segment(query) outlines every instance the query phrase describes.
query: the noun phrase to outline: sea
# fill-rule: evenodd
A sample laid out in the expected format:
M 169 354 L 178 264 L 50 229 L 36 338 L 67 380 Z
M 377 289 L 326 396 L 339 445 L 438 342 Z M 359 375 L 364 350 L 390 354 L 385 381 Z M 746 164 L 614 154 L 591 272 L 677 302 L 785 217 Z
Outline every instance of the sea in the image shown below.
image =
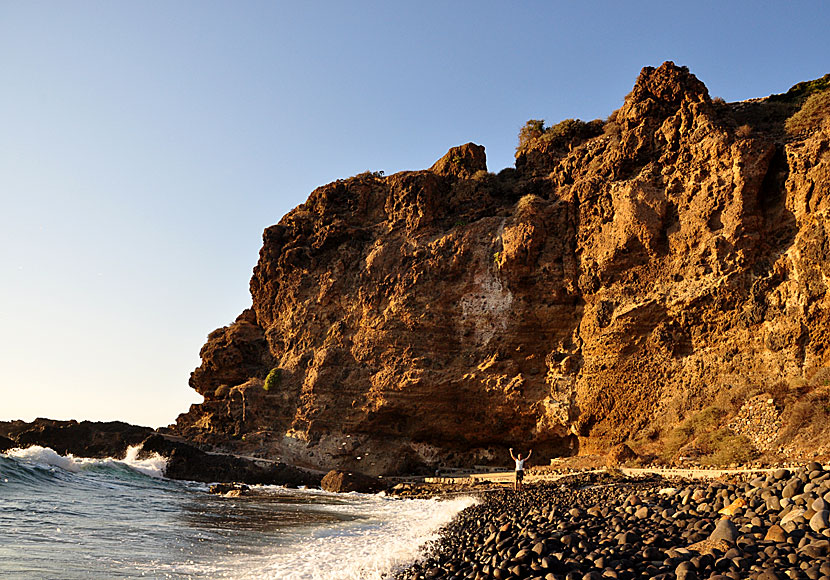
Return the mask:
M 290 489 L 277 486 L 258 487 L 256 495 L 228 497 L 209 494 L 207 484 L 166 479 L 164 458 L 137 459 L 137 449 L 131 449 L 123 459 L 90 459 L 59 455 L 51 449 L 37 446 L 0 453 L 0 578 L 49 580 L 137 578 L 184 579 L 372 580 L 390 579 L 394 572 L 423 557 L 439 529 L 463 509 L 477 501 L 469 496 L 446 499 L 404 499 L 378 494 L 335 494 L 316 489 Z

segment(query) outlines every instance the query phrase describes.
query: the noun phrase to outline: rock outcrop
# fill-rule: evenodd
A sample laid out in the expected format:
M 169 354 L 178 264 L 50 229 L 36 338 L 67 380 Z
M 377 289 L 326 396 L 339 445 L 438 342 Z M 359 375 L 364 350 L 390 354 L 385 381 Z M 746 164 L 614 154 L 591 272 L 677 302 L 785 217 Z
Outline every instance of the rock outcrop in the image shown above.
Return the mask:
M 104 422 L 79 421 L 72 420 L 64 421 L 39 418 L 31 422 L 18 421 L 0 422 L 0 434 L 8 438 L 12 443 L 0 444 L 0 452 L 3 447 L 28 447 L 34 445 L 50 448 L 62 455 L 71 454 L 78 457 L 101 458 L 123 458 L 129 446 L 136 446 L 153 433 L 153 428 L 131 425 L 120 421 Z
M 251 283 L 252 307 L 233 324 L 210 335 L 190 384 L 206 399 L 178 419 L 176 431 L 196 441 L 228 445 L 323 468 L 337 467 L 375 474 L 504 461 L 509 446 L 532 446 L 540 456 L 604 450 L 627 440 L 653 437 L 721 393 L 809 377 L 828 363 L 830 246 L 830 130 L 827 123 L 794 137 L 783 132 L 784 120 L 799 108 L 796 103 L 762 100 L 732 104 L 712 101 L 705 86 L 685 68 L 667 64 L 644 69 L 622 107 L 605 122 L 522 143 L 515 168 L 487 174 L 483 148 L 472 143 L 452 149 L 429 170 L 384 175 L 367 173 L 320 187 L 276 225 L 267 228 Z M 262 379 L 277 369 L 267 391 Z
M 386 490 L 389 486 L 385 480 L 374 477 L 372 477 L 356 472 L 349 472 L 341 470 L 331 470 L 323 477 L 320 485 L 323 490 L 336 493 L 354 492 L 369 493 L 373 493 Z
M 242 457 L 220 453 L 207 453 L 189 444 L 167 438 L 159 434 L 153 434 L 142 442 L 139 457 L 157 454 L 166 458 L 165 476 L 171 479 L 206 482 L 219 482 L 223 483 L 244 482 L 250 484 L 282 485 L 292 487 L 302 486 L 319 486 L 322 476 L 312 473 L 278 462 Z

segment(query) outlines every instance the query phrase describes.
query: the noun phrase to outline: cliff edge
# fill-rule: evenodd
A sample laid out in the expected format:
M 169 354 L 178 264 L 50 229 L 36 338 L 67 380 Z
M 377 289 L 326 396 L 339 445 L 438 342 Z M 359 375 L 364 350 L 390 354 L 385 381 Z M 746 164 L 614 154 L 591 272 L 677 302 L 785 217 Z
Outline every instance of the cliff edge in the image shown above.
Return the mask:
M 808 383 L 815 398 L 815 374 L 828 364 L 830 245 L 830 124 L 825 113 L 795 133 L 785 125 L 805 105 L 805 94 L 728 104 L 711 98 L 704 84 L 684 67 L 669 63 L 643 70 L 621 108 L 605 121 L 568 121 L 549 128 L 532 121 L 522 133 L 515 168 L 489 174 L 483 147 L 471 143 L 452 149 L 429 169 L 393 174 L 366 173 L 321 187 L 266 232 L 251 282 L 252 306 L 232 324 L 211 333 L 190 383 L 206 400 L 179 417 L 174 430 L 193 440 L 322 468 L 339 467 L 377 474 L 504 461 L 507 447 L 532 446 L 539 457 L 589 452 L 627 441 L 642 448 L 659 448 L 675 426 L 713 405 L 733 415 L 749 396 L 768 393 L 782 401 Z

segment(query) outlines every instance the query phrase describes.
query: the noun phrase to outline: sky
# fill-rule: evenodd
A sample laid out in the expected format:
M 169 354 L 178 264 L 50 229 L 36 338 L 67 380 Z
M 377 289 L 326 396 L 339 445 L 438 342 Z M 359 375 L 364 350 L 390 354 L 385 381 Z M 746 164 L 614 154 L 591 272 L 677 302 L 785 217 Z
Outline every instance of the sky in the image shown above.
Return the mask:
M 368 170 L 387 172 L 427 168 L 453 146 L 472 141 L 486 147 L 490 171 L 511 167 L 519 128 L 531 117 L 552 124 L 566 118 L 603 119 L 622 104 L 642 68 L 670 60 L 687 67 L 716 95 L 731 102 L 785 91 L 793 84 L 830 73 L 830 6 L 827 2 L 699 1 L 695 3 L 594 1 L 319 2 L 107 1 L 44 2 L 0 0 L 0 420 L 36 418 L 118 420 L 155 427 L 167 425 L 201 398 L 186 384 L 208 332 L 232 322 L 252 302 L 247 287 L 261 245 L 261 232 L 303 201 L 315 187 Z

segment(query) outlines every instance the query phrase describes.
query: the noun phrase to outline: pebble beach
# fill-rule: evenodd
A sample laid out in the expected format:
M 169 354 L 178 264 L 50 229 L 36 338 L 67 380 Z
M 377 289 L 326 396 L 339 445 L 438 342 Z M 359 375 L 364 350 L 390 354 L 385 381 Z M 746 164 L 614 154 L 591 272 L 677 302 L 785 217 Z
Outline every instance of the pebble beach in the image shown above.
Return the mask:
M 711 481 L 667 480 L 657 476 L 628 479 L 615 472 L 581 473 L 551 483 L 539 482 L 520 492 L 502 489 L 480 493 L 479 503 L 465 509 L 445 528 L 422 560 L 395 575 L 396 580 L 463 579 L 599 580 L 604 578 L 681 580 L 806 579 L 830 580 L 830 471 L 814 461 L 803 466 Z

